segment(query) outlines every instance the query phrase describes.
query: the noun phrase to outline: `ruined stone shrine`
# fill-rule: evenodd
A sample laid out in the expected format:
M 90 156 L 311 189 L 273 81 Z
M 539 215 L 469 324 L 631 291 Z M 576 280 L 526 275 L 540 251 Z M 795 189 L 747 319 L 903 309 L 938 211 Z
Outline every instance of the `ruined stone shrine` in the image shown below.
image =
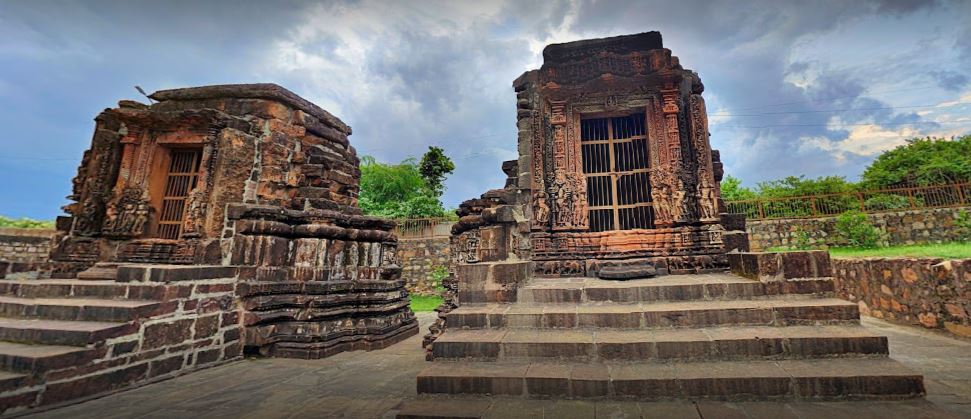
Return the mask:
M 273 83 L 211 86 L 160 91 L 150 95 L 151 105 L 126 100 L 98 115 L 90 149 L 84 153 L 64 217 L 60 217 L 50 265 L 33 280 L 0 281 L 0 342 L 0 350 L 18 354 L 10 376 L 0 374 L 0 409 L 46 405 L 98 393 L 240 358 L 246 352 L 285 357 L 318 358 L 349 350 L 382 348 L 417 333 L 417 321 L 410 309 L 397 261 L 394 222 L 362 215 L 357 203 L 360 163 L 348 139 L 351 128 L 326 111 Z M 40 352 L 17 346 L 25 343 L 51 346 Z
M 814 400 L 922 397 L 923 379 L 889 357 L 887 339 L 860 326 L 858 305 L 835 298 L 829 255 L 825 252 L 750 253 L 742 215 L 723 213 L 719 184 L 723 173 L 717 151 L 711 151 L 700 76 L 682 67 L 655 31 L 641 34 L 549 45 L 543 50 L 544 65 L 515 79 L 519 159 L 505 162 L 506 186 L 462 203 L 452 235 L 453 274 L 443 282 L 447 292 L 437 320 L 423 340 L 429 365 L 416 377 L 419 394 L 447 403 L 457 395 L 498 395 L 533 398 L 765 400 L 780 398 Z M 426 401 L 404 407 L 400 417 L 435 417 L 435 403 Z

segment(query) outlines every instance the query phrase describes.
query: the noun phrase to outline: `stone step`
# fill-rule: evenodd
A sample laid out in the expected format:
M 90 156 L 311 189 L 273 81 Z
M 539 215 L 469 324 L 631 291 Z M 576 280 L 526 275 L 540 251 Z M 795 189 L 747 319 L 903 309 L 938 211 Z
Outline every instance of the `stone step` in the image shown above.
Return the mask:
M 677 360 L 790 359 L 841 356 L 887 356 L 888 346 L 886 337 L 876 335 L 859 326 L 828 325 L 823 326 L 755 327 L 684 329 L 624 330 L 565 330 L 519 329 L 477 330 L 449 329 L 433 343 L 432 351 L 436 360 L 522 361 L 563 360 L 579 362 L 602 361 L 662 361 Z
M 920 399 L 853 401 L 788 400 L 776 402 L 749 401 L 744 402 L 709 400 L 665 400 L 648 402 L 633 400 L 599 400 L 527 399 L 519 397 L 471 395 L 467 396 L 433 395 L 426 394 L 417 399 L 403 401 L 392 414 L 397 419 L 507 419 L 556 418 L 585 419 L 672 419 L 811 419 L 878 419 L 897 418 L 956 419 L 955 414 L 929 401 Z M 392 417 L 388 414 L 384 418 Z
M 832 296 L 834 289 L 832 278 L 819 278 L 781 281 L 764 283 L 728 274 L 700 274 L 698 275 L 672 275 L 656 278 L 623 281 L 605 280 L 594 278 L 566 279 L 548 279 L 536 278 L 528 285 L 518 290 L 517 301 L 521 303 L 562 303 L 607 302 L 627 303 L 667 301 L 747 299 L 784 294 L 813 294 L 821 296 Z
M 37 344 L 83 346 L 103 341 L 107 339 L 132 333 L 136 330 L 135 325 L 127 323 L 49 320 L 0 318 L 0 340 Z
M 417 388 L 418 394 L 478 394 L 505 395 L 530 398 L 565 397 L 581 399 L 596 398 L 651 400 L 704 398 L 730 400 L 758 400 L 782 398 L 819 400 L 836 399 L 894 399 L 924 396 L 923 378 L 890 358 L 849 358 L 798 360 L 622 364 L 586 363 L 507 363 L 485 362 L 434 362 L 418 374 Z
M 2 393 L 17 389 L 27 385 L 29 378 L 26 374 L 17 373 L 8 371 L 0 371 L 0 393 Z
M 0 368 L 10 371 L 37 374 L 53 369 L 58 369 L 76 365 L 81 365 L 89 362 L 103 354 L 104 349 L 83 348 L 75 346 L 45 345 L 28 344 L 9 342 L 0 342 Z
M 77 273 L 76 278 L 80 280 L 115 280 L 117 277 L 119 263 L 100 262 L 84 271 Z
M 446 324 L 449 329 L 474 328 L 533 328 L 556 329 L 594 328 L 627 329 L 731 326 L 775 326 L 859 323 L 859 310 L 856 304 L 833 298 L 805 298 L 797 296 L 782 296 L 756 300 L 728 300 L 621 304 L 611 303 L 558 304 L 538 305 L 516 304 L 468 304 L 457 308 L 446 315 Z
M 149 300 L 115 300 L 80 298 L 24 298 L 8 296 L 0 296 L 0 316 L 18 318 L 38 318 L 56 320 L 74 320 L 85 321 L 122 322 L 140 318 L 150 317 L 174 311 L 176 302 L 165 303 Z
M 72 297 L 106 299 L 166 300 L 171 298 L 188 296 L 186 294 L 190 290 L 180 290 L 176 287 L 159 284 L 133 283 L 121 283 L 111 280 L 46 279 L 38 280 L 25 280 L 18 280 L 0 281 L 0 295 L 27 298 L 68 298 Z

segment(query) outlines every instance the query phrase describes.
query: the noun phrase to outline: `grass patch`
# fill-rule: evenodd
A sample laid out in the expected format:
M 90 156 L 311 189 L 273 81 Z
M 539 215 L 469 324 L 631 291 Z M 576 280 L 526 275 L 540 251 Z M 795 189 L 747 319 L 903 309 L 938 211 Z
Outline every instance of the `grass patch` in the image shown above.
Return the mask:
M 439 296 L 427 296 L 411 295 L 410 298 L 411 299 L 410 306 L 414 312 L 431 312 L 443 302 L 443 298 Z
M 893 246 L 889 247 L 869 249 L 845 248 L 830 248 L 829 251 L 832 257 L 847 258 L 882 257 L 930 257 L 954 259 L 960 259 L 971 258 L 971 243 L 947 243 L 943 244 L 936 244 Z
M 971 258 L 971 242 L 963 243 L 927 244 L 915 245 L 903 245 L 875 248 L 832 247 L 827 249 L 832 257 L 839 258 L 856 258 L 879 257 L 887 258 L 898 257 L 918 257 L 960 259 Z M 799 250 L 781 246 L 765 249 L 769 252 L 786 252 Z

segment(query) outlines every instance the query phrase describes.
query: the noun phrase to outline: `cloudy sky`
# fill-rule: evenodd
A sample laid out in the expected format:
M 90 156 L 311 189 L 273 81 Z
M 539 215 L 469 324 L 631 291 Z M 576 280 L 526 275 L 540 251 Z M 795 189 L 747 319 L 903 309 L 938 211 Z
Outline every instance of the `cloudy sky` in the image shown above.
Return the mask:
M 915 136 L 971 134 L 971 1 L 800 1 L 730 2 L 692 1 L 374 1 L 320 2 L 252 0 L 222 1 L 75 1 L 9 0 L 0 5 L 0 215 L 51 218 L 60 213 L 83 150 L 89 146 L 95 114 L 123 99 L 139 99 L 134 84 L 148 91 L 206 84 L 265 82 L 279 83 L 336 114 L 355 128 L 351 140 L 360 152 L 390 162 L 421 155 L 428 145 L 440 145 L 456 161 L 457 171 L 447 182 L 446 204 L 451 206 L 504 183 L 499 162 L 516 157 L 514 77 L 541 64 L 541 49 L 548 43 L 657 30 L 684 66 L 699 72 L 706 86 L 713 146 L 721 150 L 727 171 L 749 184 L 790 175 L 845 175 L 853 180 L 876 154 Z

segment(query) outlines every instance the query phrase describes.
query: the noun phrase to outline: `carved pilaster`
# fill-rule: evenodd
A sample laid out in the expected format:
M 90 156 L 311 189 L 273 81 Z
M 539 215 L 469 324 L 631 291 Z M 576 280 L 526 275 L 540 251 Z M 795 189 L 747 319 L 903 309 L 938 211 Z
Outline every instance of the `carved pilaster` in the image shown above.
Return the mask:
M 577 144 L 580 140 L 577 134 L 577 130 L 569 130 L 566 106 L 566 101 L 549 101 L 549 117 L 552 147 L 551 148 L 551 171 L 552 179 L 547 189 L 553 231 L 585 229 L 588 225 L 585 178 L 581 172 L 577 161 L 579 157 L 575 151 Z
M 690 108 L 692 132 L 691 138 L 694 151 L 695 163 L 697 167 L 697 197 L 699 218 L 704 222 L 717 222 L 719 218 L 718 213 L 718 197 L 717 184 L 715 180 L 709 136 L 706 109 L 704 100 L 698 93 L 690 96 Z
M 691 217 L 686 182 L 686 173 L 684 169 L 681 141 L 682 136 L 681 121 L 683 110 L 681 104 L 680 90 L 674 89 L 661 89 L 662 108 L 667 158 L 667 170 L 670 174 L 668 184 L 670 189 L 664 192 L 668 194 L 670 219 L 675 224 L 683 224 L 689 222 Z

